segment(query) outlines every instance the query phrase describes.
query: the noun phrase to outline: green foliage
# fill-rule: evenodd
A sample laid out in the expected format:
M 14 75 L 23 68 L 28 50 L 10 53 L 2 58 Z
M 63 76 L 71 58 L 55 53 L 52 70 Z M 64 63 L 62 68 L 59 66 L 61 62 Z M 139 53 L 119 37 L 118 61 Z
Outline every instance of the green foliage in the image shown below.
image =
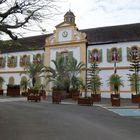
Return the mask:
M 57 56 L 57 59 L 56 60 L 52 60 L 53 63 L 55 67 L 54 69 L 50 67 L 46 67 L 46 71 L 48 72 L 47 77 L 49 80 L 49 82 L 53 82 L 53 86 L 58 89 L 62 89 L 69 90 L 71 86 L 72 89 L 78 89 L 79 87 L 79 74 L 84 65 L 82 62 L 78 63 L 76 59 L 71 56 L 66 59 L 65 58 L 61 56 Z
M 20 88 L 24 91 L 27 91 L 28 85 L 28 81 L 26 80 L 21 80 L 20 84 Z
M 139 74 L 140 69 L 140 65 L 139 58 L 137 57 L 131 62 L 130 67 L 129 71 L 133 74 L 128 74 L 128 77 L 131 84 L 130 84 L 132 88 L 132 91 L 133 89 L 136 93 L 137 95 L 139 91 L 139 87 L 140 83 L 139 85 L 140 78 L 138 72 Z
M 113 74 L 110 78 L 108 83 L 112 88 L 112 90 L 116 93 L 114 94 L 118 94 L 119 89 L 121 86 L 125 86 L 123 84 L 123 80 L 120 78 L 122 77 L 116 74 Z
M 4 82 L 4 80 L 1 76 L 0 79 L 0 89 L 2 89 L 2 86 Z
M 87 88 L 91 90 L 95 95 L 100 88 L 101 84 L 100 80 L 101 82 L 101 80 L 98 75 L 99 71 L 98 65 L 96 63 L 92 63 L 94 64 L 91 64 L 90 70 L 90 74 L 89 77 L 90 75 L 89 82 L 87 84 Z
M 44 67 L 44 65 L 43 64 L 39 64 L 29 63 L 29 65 L 23 70 L 25 70 L 24 73 L 27 74 L 28 74 L 32 81 L 32 86 L 34 87 L 36 82 L 36 78 L 37 80 L 40 76 L 41 78 L 41 75 L 43 71 L 42 71 Z

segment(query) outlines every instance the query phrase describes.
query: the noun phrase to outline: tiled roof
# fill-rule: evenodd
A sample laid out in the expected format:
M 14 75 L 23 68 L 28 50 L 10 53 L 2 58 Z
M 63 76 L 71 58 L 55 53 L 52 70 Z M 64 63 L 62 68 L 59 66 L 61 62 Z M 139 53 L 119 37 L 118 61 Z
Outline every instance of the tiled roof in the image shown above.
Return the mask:
M 3 53 L 18 52 L 26 51 L 39 50 L 43 50 L 45 44 L 45 40 L 47 36 L 49 36 L 52 34 L 46 34 L 48 35 L 43 35 L 28 37 L 19 39 L 16 41 L 10 41 L 0 42 L 0 52 Z
M 140 41 L 140 23 L 138 23 L 136 24 L 121 25 L 115 26 L 104 27 L 85 29 L 79 31 L 84 32 L 88 35 L 87 36 L 88 44 L 102 44 L 118 42 L 135 41 Z M 14 44 L 12 43 L 7 43 L 9 44 L 8 46 L 5 42 L 3 45 L 1 41 L 0 43 L 0 49 L 1 53 L 18 52 L 36 50 L 43 50 L 45 42 L 45 38 L 51 35 L 52 34 L 48 34 L 46 35 L 35 36 L 19 39 Z
M 88 29 L 83 30 L 81 30 L 87 34 L 88 45 L 89 44 L 96 44 L 117 42 L 135 41 L 140 41 L 140 23 L 135 24 L 122 25 L 114 26 L 104 27 Z

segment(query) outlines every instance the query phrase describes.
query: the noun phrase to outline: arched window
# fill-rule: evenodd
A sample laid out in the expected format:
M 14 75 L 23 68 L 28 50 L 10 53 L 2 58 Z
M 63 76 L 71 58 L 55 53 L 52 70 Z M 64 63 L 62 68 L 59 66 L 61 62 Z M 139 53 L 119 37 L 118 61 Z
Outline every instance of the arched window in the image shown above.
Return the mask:
M 41 63 L 41 54 L 37 54 L 33 56 L 33 62 L 34 64 L 38 64 Z
M 90 61 L 91 63 L 96 62 L 100 61 L 99 60 L 100 54 L 99 56 L 99 51 L 97 49 L 93 49 L 90 55 Z
M 117 48 L 112 48 L 111 55 L 112 61 L 118 61 L 118 55 L 119 57 L 118 52 Z
M 25 91 L 27 90 L 28 84 L 27 78 L 24 76 L 21 78 L 20 85 L 21 89 Z
M 130 56 L 131 54 L 131 60 L 133 60 L 137 58 L 138 56 L 138 48 L 135 46 L 134 45 L 131 49 Z
M 8 84 L 10 85 L 14 85 L 15 79 L 14 81 L 14 77 L 10 77 L 9 80 Z

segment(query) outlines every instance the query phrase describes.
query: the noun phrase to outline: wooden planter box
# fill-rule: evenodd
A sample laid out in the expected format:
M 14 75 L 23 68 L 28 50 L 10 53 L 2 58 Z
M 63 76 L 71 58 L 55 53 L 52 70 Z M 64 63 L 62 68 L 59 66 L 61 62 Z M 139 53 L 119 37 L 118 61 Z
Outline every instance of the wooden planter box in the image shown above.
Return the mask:
M 80 95 L 80 91 L 74 90 L 69 91 L 71 92 L 72 100 L 78 100 L 78 99 Z
M 28 89 L 28 93 L 29 95 L 32 94 L 38 94 L 40 92 L 38 90 L 30 89 Z
M 7 96 L 10 96 L 15 97 L 20 96 L 20 86 L 18 87 L 17 85 L 15 89 L 15 87 L 7 87 Z
M 139 97 L 140 96 L 136 95 L 131 94 L 131 99 L 132 103 L 138 103 L 138 99 Z
M 61 93 L 57 92 L 53 92 L 52 97 L 52 103 L 56 103 L 57 104 L 61 103 L 61 97 L 62 99 Z
M 91 95 L 93 102 L 100 102 L 101 100 L 101 94 L 91 94 Z
M 0 95 L 3 95 L 3 89 L 0 89 Z
M 38 94 L 31 94 L 27 96 L 27 100 L 30 101 L 28 100 L 33 101 L 37 102 L 41 100 L 41 96 Z
M 114 98 L 116 97 L 112 98 L 112 102 L 111 100 L 112 106 L 120 106 L 120 98 Z
M 93 104 L 93 102 L 92 98 L 88 97 L 86 98 L 78 98 L 78 103 L 79 105 L 83 105 L 92 106 Z
M 111 94 L 111 101 L 112 103 L 112 99 L 115 98 L 120 98 L 120 94 Z
M 28 96 L 28 92 L 22 92 L 21 95 L 24 96 Z

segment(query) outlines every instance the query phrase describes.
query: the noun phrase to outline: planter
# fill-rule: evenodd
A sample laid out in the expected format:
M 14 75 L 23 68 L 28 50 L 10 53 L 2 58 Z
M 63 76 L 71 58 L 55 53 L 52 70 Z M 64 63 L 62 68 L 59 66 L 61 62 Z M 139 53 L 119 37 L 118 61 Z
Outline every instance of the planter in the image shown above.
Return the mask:
M 138 100 L 139 96 L 137 95 L 131 94 L 131 99 L 132 103 L 138 103 Z
M 112 99 L 115 98 L 120 98 L 120 94 L 111 94 L 111 101 L 112 103 Z
M 93 102 L 100 102 L 101 100 L 101 94 L 91 94 L 91 95 Z
M 32 94 L 38 94 L 40 92 L 38 90 L 30 89 L 28 89 L 28 93 L 29 95 Z
M 72 97 L 72 100 L 78 100 L 78 99 L 80 95 L 80 91 L 76 90 L 71 90 L 70 93 Z
M 41 100 L 41 96 L 38 94 L 31 94 L 27 96 L 27 100 L 30 101 L 28 100 L 33 101 L 37 102 Z
M 10 96 L 15 97 L 20 96 L 20 86 L 19 86 L 15 85 L 17 86 L 7 86 L 7 96 Z
M 78 103 L 79 105 L 83 105 L 92 106 L 93 105 L 93 101 L 92 98 L 88 97 L 84 98 L 86 97 L 82 98 L 78 98 Z
M 3 95 L 3 89 L 0 89 L 0 95 Z
M 28 94 L 28 92 L 22 92 L 21 95 L 23 96 L 27 96 Z
M 111 100 L 112 106 L 120 106 L 120 98 L 114 98 L 116 97 L 112 98 L 112 102 Z
M 61 103 L 61 96 L 62 98 L 61 93 L 57 92 L 53 92 L 52 95 L 52 103 L 56 103 L 57 104 Z

